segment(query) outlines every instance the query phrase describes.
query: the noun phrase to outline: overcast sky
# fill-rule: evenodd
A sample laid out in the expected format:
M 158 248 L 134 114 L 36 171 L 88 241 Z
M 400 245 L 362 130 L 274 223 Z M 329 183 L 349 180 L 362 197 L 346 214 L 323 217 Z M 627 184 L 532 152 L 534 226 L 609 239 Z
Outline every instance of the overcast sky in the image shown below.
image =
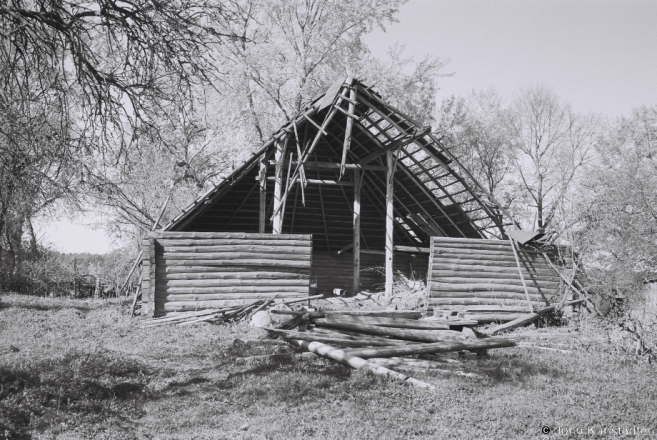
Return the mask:
M 406 53 L 419 60 L 427 54 L 451 60 L 444 73 L 454 73 L 454 77 L 442 79 L 439 99 L 448 94 L 465 94 L 474 88 L 496 87 L 504 97 L 512 97 L 520 88 L 539 83 L 548 86 L 573 105 L 576 111 L 601 113 L 613 117 L 628 113 L 634 106 L 657 104 L 657 1 L 631 0 L 411 0 L 400 8 L 399 23 L 389 26 L 386 33 L 377 31 L 365 39 L 376 55 L 383 55 L 389 46 L 397 42 L 406 45 Z
M 451 94 L 466 94 L 471 90 L 493 86 L 506 98 L 510 98 L 521 88 L 539 83 L 548 86 L 571 103 L 577 112 L 594 112 L 613 117 L 628 113 L 634 107 L 642 105 L 657 105 L 657 1 L 636 0 L 411 0 L 400 8 L 399 23 L 389 26 L 386 32 L 376 31 L 366 39 L 375 55 L 384 55 L 388 48 L 397 42 L 406 45 L 406 53 L 420 60 L 427 54 L 451 60 L 443 73 L 455 73 L 452 77 L 442 79 L 438 100 Z M 108 252 L 113 245 L 101 230 L 92 230 L 90 225 L 94 220 L 81 220 L 82 224 L 72 224 L 66 219 L 38 228 L 45 239 L 64 252 Z

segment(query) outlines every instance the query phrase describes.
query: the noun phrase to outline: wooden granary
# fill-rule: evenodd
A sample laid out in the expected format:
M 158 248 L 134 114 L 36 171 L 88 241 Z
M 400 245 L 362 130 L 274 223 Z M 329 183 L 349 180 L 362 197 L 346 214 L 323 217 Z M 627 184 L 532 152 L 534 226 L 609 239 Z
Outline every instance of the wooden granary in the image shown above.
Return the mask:
M 278 130 L 262 148 L 217 186 L 196 200 L 161 231 L 153 233 L 145 242 L 144 276 L 142 282 L 145 313 L 158 315 L 171 311 L 217 306 L 279 294 L 281 298 L 307 295 L 312 291 L 328 294 L 338 287 L 350 294 L 380 283 L 390 295 L 394 271 L 426 278 L 432 237 L 479 240 L 506 237 L 503 220 L 508 218 L 449 150 L 426 128 L 388 103 L 369 87 L 352 78 L 336 84 L 301 113 Z

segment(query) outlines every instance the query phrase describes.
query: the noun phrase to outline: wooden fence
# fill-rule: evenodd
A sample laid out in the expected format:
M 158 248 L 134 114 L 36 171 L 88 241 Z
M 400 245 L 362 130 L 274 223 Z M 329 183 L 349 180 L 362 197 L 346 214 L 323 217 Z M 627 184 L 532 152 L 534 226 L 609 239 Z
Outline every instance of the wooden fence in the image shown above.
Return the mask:
M 280 235 L 249 233 L 202 232 L 152 232 L 143 242 L 144 253 L 142 279 L 142 315 L 160 316 L 169 312 L 228 306 L 269 297 L 276 293 L 280 299 L 309 296 L 310 276 L 312 253 L 312 239 L 310 235 Z
M 476 306 L 494 306 L 509 307 L 509 310 L 528 310 L 529 306 L 510 241 L 436 237 L 432 237 L 431 242 L 427 285 L 428 309 L 455 308 L 451 306 Z M 560 278 L 545 260 L 541 253 L 516 246 L 520 265 L 532 305 L 536 307 L 543 307 L 560 299 L 561 285 Z

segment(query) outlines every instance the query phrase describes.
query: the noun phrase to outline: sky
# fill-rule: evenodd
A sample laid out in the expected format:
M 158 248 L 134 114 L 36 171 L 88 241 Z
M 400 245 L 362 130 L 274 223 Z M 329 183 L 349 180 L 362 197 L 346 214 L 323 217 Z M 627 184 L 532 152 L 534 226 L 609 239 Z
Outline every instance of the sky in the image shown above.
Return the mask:
M 570 102 L 576 111 L 600 113 L 613 118 L 628 113 L 635 106 L 657 104 L 657 1 L 619 0 L 411 0 L 400 8 L 399 23 L 387 26 L 387 32 L 376 31 L 365 39 L 374 54 L 381 57 L 395 41 L 405 45 L 407 54 L 419 60 L 428 55 L 451 60 L 443 73 L 454 73 L 453 77 L 441 79 L 438 100 L 451 94 L 464 95 L 475 89 L 494 87 L 506 98 L 512 98 L 520 88 L 540 84 L 550 87 L 560 96 Z
M 376 30 L 365 39 L 375 56 L 384 56 L 389 47 L 397 43 L 405 45 L 407 55 L 412 55 L 418 61 L 428 55 L 451 60 L 442 73 L 454 73 L 451 77 L 441 79 L 438 100 L 453 94 L 464 95 L 475 89 L 495 87 L 505 99 L 511 99 L 521 88 L 539 84 L 547 86 L 573 105 L 574 111 L 598 113 L 613 118 L 629 113 L 633 107 L 657 105 L 657 0 L 410 0 L 399 9 L 398 23 L 387 26 L 386 32 Z M 63 252 L 109 252 L 115 245 L 101 229 L 93 229 L 99 220 L 92 217 L 73 219 L 64 219 L 36 225 L 37 234 Z

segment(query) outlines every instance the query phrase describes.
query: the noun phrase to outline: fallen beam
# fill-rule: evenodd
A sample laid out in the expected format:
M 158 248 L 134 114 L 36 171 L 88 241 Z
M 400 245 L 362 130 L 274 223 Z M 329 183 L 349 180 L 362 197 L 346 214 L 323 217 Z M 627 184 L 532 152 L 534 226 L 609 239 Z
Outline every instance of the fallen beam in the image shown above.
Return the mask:
M 465 339 L 464 334 L 460 332 L 447 330 L 419 330 L 403 329 L 375 326 L 377 325 L 356 324 L 340 321 L 331 321 L 323 319 L 317 319 L 314 324 L 319 327 L 342 329 L 381 336 L 387 336 L 410 341 L 425 342 L 432 342 L 451 341 Z
M 429 354 L 450 352 L 467 350 L 472 351 L 477 351 L 498 348 L 503 348 L 516 346 L 516 343 L 507 339 L 499 338 L 490 338 L 473 341 L 465 342 L 441 342 L 409 345 L 397 347 L 370 348 L 358 349 L 349 349 L 344 351 L 346 354 L 363 358 L 390 357 L 425 354 Z
M 433 390 L 437 389 L 432 385 L 427 383 L 413 378 L 401 373 L 389 369 L 382 366 L 378 366 L 367 361 L 359 357 L 351 355 L 347 355 L 344 351 L 319 342 L 310 342 L 298 340 L 287 340 L 290 344 L 298 346 L 305 350 L 326 358 L 334 360 L 338 362 L 356 369 L 362 369 L 372 372 L 373 374 L 387 376 L 402 381 L 407 382 L 417 387 Z

